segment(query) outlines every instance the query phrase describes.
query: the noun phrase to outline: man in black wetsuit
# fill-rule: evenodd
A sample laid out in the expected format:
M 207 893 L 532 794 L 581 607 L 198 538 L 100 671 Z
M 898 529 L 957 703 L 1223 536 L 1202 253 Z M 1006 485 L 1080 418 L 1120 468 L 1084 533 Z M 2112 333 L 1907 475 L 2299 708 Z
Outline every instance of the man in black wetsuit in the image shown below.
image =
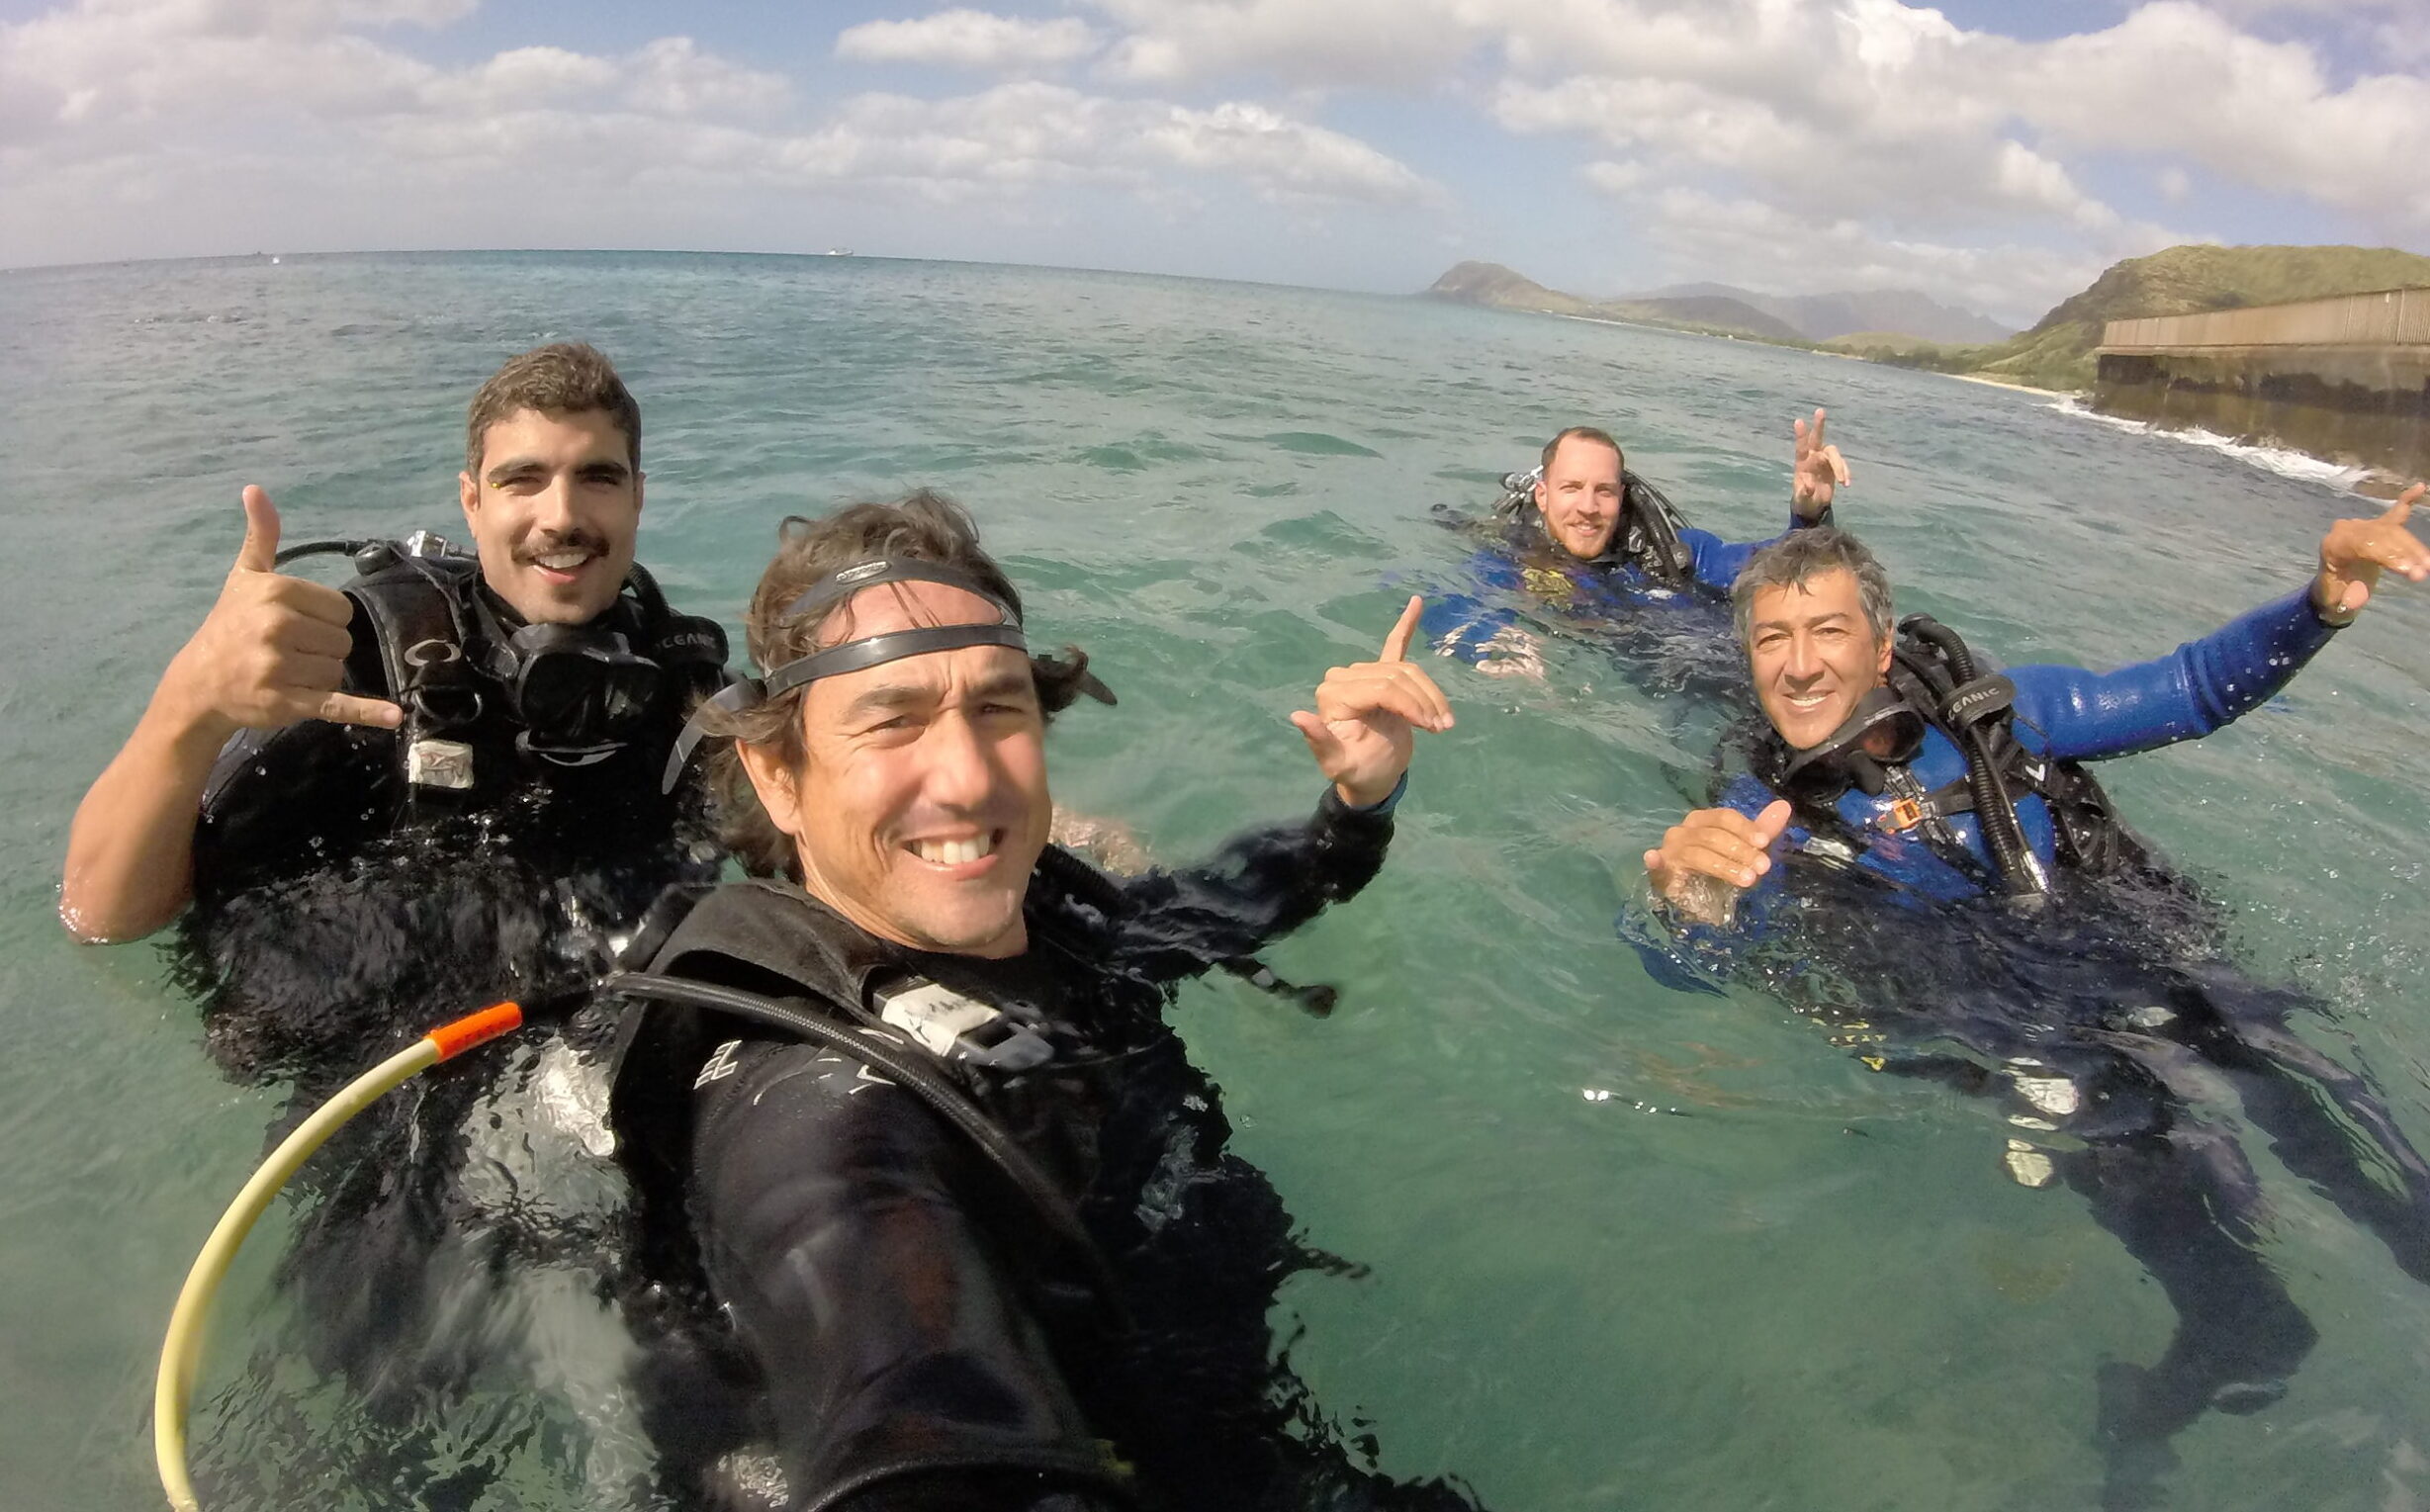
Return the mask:
M 59 915 L 79 939 L 131 940 L 183 916 L 174 947 L 220 1063 L 241 1080 L 292 1081 L 299 1111 L 444 1019 L 502 996 L 532 1001 L 586 985 L 664 887 L 715 876 L 718 856 L 697 783 L 664 794 L 659 774 L 692 701 L 723 685 L 724 635 L 713 622 L 672 613 L 633 557 L 643 496 L 638 406 L 604 356 L 586 346 L 557 345 L 515 356 L 478 392 L 468 416 L 460 500 L 477 557 L 430 542 L 369 543 L 343 590 L 279 572 L 280 517 L 260 489 L 245 489 L 246 539 L 217 604 L 164 673 L 134 733 L 85 797 L 71 831 Z M 430 1074 L 353 1124 L 319 1161 L 288 1276 L 316 1359 L 411 1434 L 427 1386 L 447 1392 L 518 1349 L 500 1337 L 507 1288 L 548 1285 L 547 1257 L 594 1270 L 612 1214 L 568 1170 L 603 1144 L 604 1074 L 582 1063 L 580 1022 L 569 1035 L 531 1035 L 509 1054 Z M 393 1481 L 403 1502 L 436 1508 L 458 1498 L 404 1465 L 355 1477 Z M 470 1141 L 497 1144 L 478 1198 L 460 1180 Z M 342 1429 L 291 1457 L 302 1464 L 333 1453 Z
M 767 674 L 718 697 L 698 724 L 736 742 L 714 756 L 728 841 L 755 878 L 706 895 L 651 952 L 652 974 L 618 980 L 635 997 L 616 1079 L 615 1123 L 652 1218 L 730 1324 L 765 1394 L 766 1418 L 795 1509 L 1089 1509 L 1127 1504 L 1227 1509 L 1466 1505 L 1447 1489 L 1394 1486 L 1285 1424 L 1323 1425 L 1277 1375 L 1265 1315 L 1282 1277 L 1308 1264 L 1271 1188 L 1226 1149 L 1215 1091 L 1163 1021 L 1176 983 L 1245 953 L 1362 888 L 1381 865 L 1417 729 L 1448 729 L 1450 708 L 1405 652 L 1421 606 L 1412 598 L 1377 661 L 1333 668 L 1295 722 L 1330 784 L 1312 818 L 1243 835 L 1207 867 L 1114 881 L 1050 843 L 1044 724 L 1082 690 L 1110 699 L 1086 666 L 1028 654 L 1018 594 L 957 505 L 925 493 L 788 525 L 750 609 L 751 651 Z M 728 1444 L 678 1441 L 698 1395 L 662 1389 L 657 1435 L 672 1460 L 712 1461 Z
M 537 799 L 584 810 L 587 827 L 617 820 L 616 847 L 636 854 L 669 849 L 675 810 L 653 778 L 694 696 L 722 685 L 723 636 L 713 623 L 672 614 L 632 560 L 642 500 L 638 407 L 604 357 L 587 346 L 555 345 L 519 355 L 483 386 L 472 406 L 460 499 L 479 565 L 425 539 L 384 553 L 344 591 L 279 573 L 280 516 L 261 488 L 245 489 L 246 537 L 217 603 L 164 672 L 135 731 L 89 791 L 72 823 L 58 912 L 65 928 L 88 943 L 138 938 L 166 926 L 193 898 L 326 865 L 404 825 Z M 615 816 L 588 810 L 594 800 L 614 803 Z

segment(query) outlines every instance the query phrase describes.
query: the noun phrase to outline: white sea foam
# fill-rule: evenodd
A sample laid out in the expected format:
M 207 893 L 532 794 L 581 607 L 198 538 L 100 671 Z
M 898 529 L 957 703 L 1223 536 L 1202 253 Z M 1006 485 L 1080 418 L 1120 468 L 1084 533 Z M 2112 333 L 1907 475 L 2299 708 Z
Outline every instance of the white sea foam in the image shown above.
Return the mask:
M 2200 428 L 2175 429 L 2104 413 L 2082 403 L 2074 395 L 2061 397 L 2045 406 L 2062 413 L 2082 417 L 2136 434 L 2150 434 L 2218 451 L 2244 463 L 2298 481 L 2318 483 L 2334 489 L 2349 489 L 2369 475 L 2367 469 L 2339 465 L 2293 449 L 2249 444 Z

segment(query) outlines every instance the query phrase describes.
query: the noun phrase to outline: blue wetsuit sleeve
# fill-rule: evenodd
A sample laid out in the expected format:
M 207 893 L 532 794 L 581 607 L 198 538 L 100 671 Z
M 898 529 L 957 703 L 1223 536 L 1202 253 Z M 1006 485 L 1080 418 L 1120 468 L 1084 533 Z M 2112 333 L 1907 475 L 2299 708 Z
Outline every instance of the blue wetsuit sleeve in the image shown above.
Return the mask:
M 1485 659 L 1487 644 L 1500 632 L 1517 625 L 1517 614 L 1509 608 L 1490 605 L 1474 596 L 1455 594 L 1430 596 L 1420 618 L 1420 634 L 1424 643 L 1473 666 Z
M 1445 590 L 1428 594 L 1420 623 L 1420 634 L 1426 645 L 1474 666 L 1485 658 L 1486 645 L 1498 634 L 1520 624 L 1515 609 L 1492 602 L 1479 592 Z M 1522 574 L 1516 563 L 1499 553 L 1484 550 L 1473 555 L 1465 565 L 1465 577 L 1485 592 L 1516 590 L 1522 582 Z
M 1679 531 L 1679 541 L 1689 550 L 1694 578 L 1702 584 L 1727 592 L 1753 554 L 1769 542 L 1730 543 L 1709 532 L 1690 527 Z
M 2049 755 L 2062 759 L 2100 758 L 2143 751 L 2211 733 L 2274 697 L 2336 632 L 2312 608 L 2308 586 L 2247 613 L 2210 634 L 2183 645 L 2168 656 L 2102 674 L 2064 666 L 2029 666 L 2011 669 L 2018 717 L 2047 737 Z
M 1832 523 L 1831 508 L 1827 506 L 1817 518 L 1809 520 L 1799 517 L 1793 509 L 1787 526 L 1780 535 L 1763 541 L 1740 543 L 1725 542 L 1712 533 L 1690 527 L 1679 532 L 1680 542 L 1690 551 L 1694 576 L 1700 583 L 1727 592 L 1754 554 L 1800 528 L 1812 528 Z

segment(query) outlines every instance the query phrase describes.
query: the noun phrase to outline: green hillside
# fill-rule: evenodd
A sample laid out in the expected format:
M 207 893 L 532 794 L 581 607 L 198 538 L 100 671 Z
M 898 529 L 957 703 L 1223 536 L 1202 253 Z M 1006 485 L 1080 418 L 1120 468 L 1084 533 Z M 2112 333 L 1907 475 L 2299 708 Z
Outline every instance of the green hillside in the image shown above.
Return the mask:
M 1831 345 L 1877 361 L 1946 372 L 1979 373 L 2041 388 L 2064 390 L 2089 388 L 2094 379 L 2094 354 L 2107 320 L 2285 303 L 2401 287 L 2430 286 L 2430 258 L 2396 249 L 2338 246 L 2248 246 L 2183 245 L 2113 265 L 2087 289 L 2056 306 L 2030 329 L 2001 343 L 1973 346 L 1859 347 L 1860 338 L 1843 338 Z

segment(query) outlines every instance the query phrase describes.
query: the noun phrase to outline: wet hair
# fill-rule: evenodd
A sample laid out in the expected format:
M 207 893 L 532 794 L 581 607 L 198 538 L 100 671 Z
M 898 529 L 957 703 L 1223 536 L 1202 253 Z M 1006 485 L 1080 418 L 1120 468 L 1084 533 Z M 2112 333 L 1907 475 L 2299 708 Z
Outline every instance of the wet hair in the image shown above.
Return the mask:
M 512 358 L 484 384 L 472 400 L 467 417 L 467 473 L 479 478 L 488 429 L 522 410 L 532 409 L 553 417 L 597 411 L 606 413 L 627 439 L 629 466 L 640 472 L 641 417 L 637 403 L 604 354 L 585 343 L 557 343 L 536 348 Z
M 1626 466 L 1625 452 L 1617 441 L 1607 432 L 1598 428 L 1583 425 L 1569 427 L 1561 431 L 1543 447 L 1540 458 L 1540 466 L 1548 475 L 1558 451 L 1564 442 L 1571 439 L 1580 439 L 1613 449 L 1623 471 Z
M 815 618 L 785 616 L 784 609 L 817 582 L 852 565 L 874 560 L 919 560 L 956 567 L 1022 615 L 1022 598 L 1002 569 L 981 547 L 975 523 L 960 504 L 925 488 L 893 503 L 858 502 L 817 521 L 790 515 L 779 525 L 777 554 L 764 573 L 747 611 L 747 645 L 753 661 L 765 671 L 811 654 L 832 641 L 823 631 L 836 616 L 853 612 L 847 597 Z M 708 772 L 717 803 L 719 836 L 747 872 L 755 876 L 799 876 L 793 842 L 765 813 L 732 743 L 718 745 L 709 757 Z M 806 756 L 798 712 L 807 684 L 741 711 L 703 710 L 706 733 L 771 750 L 788 769 L 798 770 Z M 1086 654 L 1066 646 L 1064 658 L 1031 657 L 1041 714 L 1046 720 L 1071 704 L 1091 680 Z
M 1797 529 L 1754 553 L 1736 578 L 1731 591 L 1734 623 L 1742 648 L 1750 642 L 1755 594 L 1764 587 L 1804 587 L 1811 579 L 1835 571 L 1848 571 L 1856 580 L 1866 621 L 1877 643 L 1887 642 L 1892 633 L 1893 599 L 1889 576 L 1871 552 L 1852 535 L 1831 526 Z

